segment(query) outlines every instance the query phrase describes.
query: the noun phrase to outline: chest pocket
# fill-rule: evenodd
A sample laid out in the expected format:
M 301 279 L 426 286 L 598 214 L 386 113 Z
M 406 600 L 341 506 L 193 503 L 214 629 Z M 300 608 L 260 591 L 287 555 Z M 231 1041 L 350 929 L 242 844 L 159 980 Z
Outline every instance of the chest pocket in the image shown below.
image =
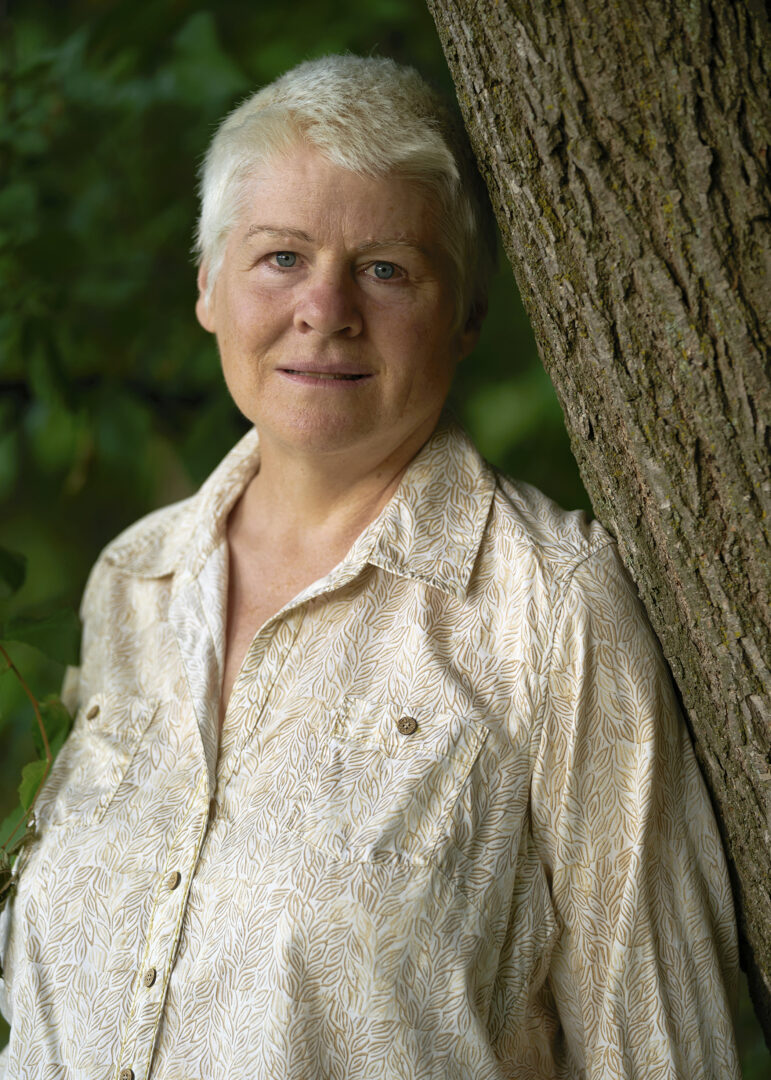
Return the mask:
M 336 860 L 379 862 L 401 857 L 415 863 L 428 863 L 447 831 L 454 806 L 487 735 L 487 729 L 458 716 L 429 714 L 404 708 L 392 703 L 378 703 L 349 698 L 334 716 L 328 733 L 320 735 L 318 753 L 300 790 L 298 800 L 290 816 L 289 827 L 303 839 Z
M 89 698 L 78 712 L 70 735 L 58 756 L 36 803 L 36 817 L 41 824 L 61 826 L 81 826 L 98 822 L 108 809 L 131 763 L 155 711 L 154 706 L 145 699 L 97 694 Z

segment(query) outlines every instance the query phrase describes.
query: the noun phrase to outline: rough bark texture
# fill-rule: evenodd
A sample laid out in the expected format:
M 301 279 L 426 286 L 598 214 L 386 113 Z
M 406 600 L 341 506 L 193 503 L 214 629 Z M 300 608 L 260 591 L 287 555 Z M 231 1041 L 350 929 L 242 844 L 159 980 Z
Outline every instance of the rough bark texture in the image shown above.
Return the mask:
M 597 515 L 619 541 L 680 690 L 729 855 L 750 990 L 771 1046 L 771 714 L 769 710 L 771 622 L 769 431 L 771 400 L 768 368 L 769 208 L 766 162 L 768 140 L 768 18 L 754 0 L 429 0 L 469 130 L 543 359 L 561 401 L 576 457 Z

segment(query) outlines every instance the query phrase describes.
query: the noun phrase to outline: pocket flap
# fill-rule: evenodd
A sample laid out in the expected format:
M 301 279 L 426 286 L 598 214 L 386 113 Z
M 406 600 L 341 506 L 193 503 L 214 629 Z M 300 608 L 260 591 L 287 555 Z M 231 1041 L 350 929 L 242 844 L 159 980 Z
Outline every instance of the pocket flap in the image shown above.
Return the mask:
M 380 861 L 396 858 L 424 864 L 431 860 L 450 827 L 450 820 L 461 791 L 488 733 L 486 728 L 459 715 L 433 714 L 391 702 L 373 702 L 349 697 L 334 715 L 326 735 L 321 735 L 318 753 L 310 768 L 288 826 L 309 843 L 334 858 L 349 861 Z

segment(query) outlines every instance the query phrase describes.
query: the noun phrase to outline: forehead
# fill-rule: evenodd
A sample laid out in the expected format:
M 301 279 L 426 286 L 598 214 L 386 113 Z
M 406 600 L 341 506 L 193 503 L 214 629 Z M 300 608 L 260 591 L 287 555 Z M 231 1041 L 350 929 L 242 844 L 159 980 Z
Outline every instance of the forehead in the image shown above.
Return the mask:
M 275 156 L 246 178 L 243 186 L 237 230 L 241 241 L 248 241 L 266 227 L 272 231 L 295 231 L 319 241 L 332 240 L 356 247 L 382 240 L 410 241 L 429 254 L 441 247 L 430 195 L 424 186 L 414 181 L 394 174 L 372 177 L 353 172 L 331 162 L 313 147 L 301 146 L 287 153 Z

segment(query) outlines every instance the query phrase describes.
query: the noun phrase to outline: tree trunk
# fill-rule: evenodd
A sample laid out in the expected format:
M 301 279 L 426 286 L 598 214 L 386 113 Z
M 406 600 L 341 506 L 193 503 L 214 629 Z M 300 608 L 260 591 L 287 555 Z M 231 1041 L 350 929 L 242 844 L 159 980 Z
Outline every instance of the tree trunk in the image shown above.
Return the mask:
M 428 0 L 456 85 L 459 100 L 541 354 L 561 401 L 576 458 L 597 516 L 614 535 L 639 589 L 678 685 L 727 849 L 739 916 L 743 962 L 766 1038 L 771 1040 L 771 713 L 769 709 L 771 484 L 768 453 L 771 389 L 764 357 L 768 355 L 769 192 L 765 177 L 768 140 L 768 21 L 759 3 L 734 0 Z

